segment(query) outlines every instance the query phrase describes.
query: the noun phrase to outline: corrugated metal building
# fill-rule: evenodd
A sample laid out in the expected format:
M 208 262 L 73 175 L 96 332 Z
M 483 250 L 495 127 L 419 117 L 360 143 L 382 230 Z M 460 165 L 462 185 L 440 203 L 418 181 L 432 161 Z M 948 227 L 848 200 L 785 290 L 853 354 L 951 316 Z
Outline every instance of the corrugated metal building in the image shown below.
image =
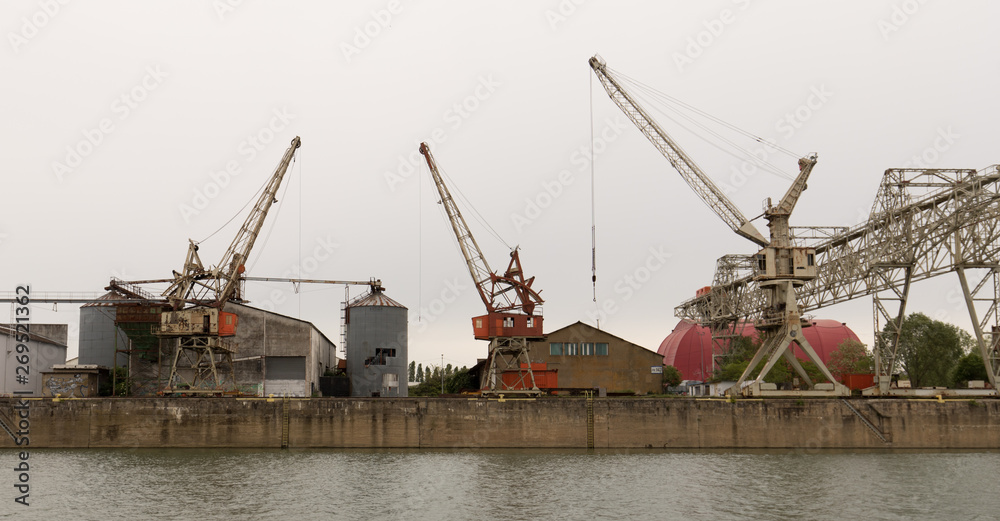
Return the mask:
M 380 396 L 385 397 L 408 397 L 407 378 L 408 374 L 407 331 L 407 308 L 387 296 L 379 289 L 374 289 L 348 303 L 345 318 L 347 330 L 347 371 L 351 384 L 351 396 L 358 397 Z
M 80 307 L 79 354 L 79 364 L 112 367 L 116 365 L 115 355 L 116 349 L 125 350 L 128 346 L 128 338 L 124 331 L 116 327 L 116 304 L 107 304 L 99 302 L 85 304 Z M 128 298 L 123 295 L 112 291 L 102 296 L 99 300 L 120 299 Z M 124 366 L 128 363 L 127 353 L 118 353 L 117 365 Z

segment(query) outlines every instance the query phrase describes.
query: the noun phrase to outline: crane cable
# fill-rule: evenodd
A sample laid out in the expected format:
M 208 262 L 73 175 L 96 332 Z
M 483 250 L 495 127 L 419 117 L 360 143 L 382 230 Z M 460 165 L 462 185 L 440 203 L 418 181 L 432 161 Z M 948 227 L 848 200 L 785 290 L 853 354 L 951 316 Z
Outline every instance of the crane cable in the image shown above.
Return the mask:
M 729 123 L 724 120 L 704 111 L 670 95 L 658 90 L 647 84 L 623 74 L 616 70 L 611 69 L 616 76 L 624 78 L 628 82 L 668 102 L 681 106 L 701 116 L 744 136 L 756 141 L 764 143 L 763 138 Z M 796 159 L 803 156 L 776 144 L 767 143 L 772 147 Z
M 216 230 L 206 237 L 196 243 L 201 243 L 206 241 L 218 233 L 227 226 L 246 209 L 249 204 L 257 200 L 259 195 L 270 182 L 274 175 L 280 165 L 272 172 L 272 173 L 257 190 L 247 201 L 242 208 L 239 209 L 232 217 Z
M 275 217 L 271 219 L 270 225 L 264 237 L 260 247 L 256 248 L 257 254 L 252 264 L 249 266 L 248 271 L 252 271 L 259 260 L 264 247 L 267 243 L 277 221 L 277 215 L 279 215 L 283 206 L 287 192 L 290 183 L 286 183 L 280 199 L 278 202 L 278 207 L 275 213 Z M 293 163 L 298 161 L 298 154 L 293 155 Z M 298 267 L 301 276 L 301 264 Z
M 680 100 L 672 97 L 642 82 L 613 70 L 614 74 L 632 86 L 636 91 L 643 92 L 655 99 L 662 105 L 650 104 L 654 110 L 717 149 L 737 159 L 746 160 L 748 159 L 770 173 L 789 180 L 795 178 L 772 163 L 755 155 L 752 151 L 734 142 L 672 105 L 677 105 L 761 144 L 796 159 L 803 156 L 740 128 Z M 746 157 L 741 157 L 733 152 L 709 140 L 698 132 L 693 131 L 676 118 L 682 118 L 736 150 L 740 151 Z M 672 111 L 677 117 L 667 114 L 664 109 Z
M 422 234 L 422 216 L 423 198 L 422 194 L 423 190 L 423 175 L 418 177 L 418 307 L 417 322 L 420 322 L 422 318 L 422 280 L 423 276 L 422 267 L 422 247 L 423 243 Z
M 473 218 L 491 234 L 496 239 L 510 250 L 513 251 L 513 249 L 495 230 L 485 219 L 471 203 L 458 186 L 450 177 L 442 167 L 438 165 L 439 172 L 448 182 L 459 196 L 459 199 L 467 210 L 471 210 Z
M 747 160 L 758 165 L 764 170 L 779 177 L 791 180 L 795 178 L 784 172 L 777 166 L 767 160 L 756 156 L 749 149 L 745 148 L 688 115 L 681 112 L 675 108 L 659 107 L 653 104 L 653 110 L 659 114 L 718 150 L 738 160 Z M 713 136 L 730 147 L 731 149 L 725 148 L 719 144 L 708 139 L 703 135 L 693 130 L 677 119 L 684 119 L 700 129 L 705 133 Z M 762 138 L 754 138 L 757 142 L 765 143 Z M 677 117 L 671 116 L 666 110 L 673 112 Z M 640 94 L 635 96 L 646 101 Z M 740 151 L 742 155 L 737 154 L 733 150 Z
M 593 76 L 588 73 L 590 77 L 590 120 L 591 142 L 591 205 L 592 228 L 591 230 L 592 240 L 592 272 L 593 302 L 597 303 L 597 291 L 596 282 L 597 278 L 596 271 L 596 208 L 595 171 L 596 155 L 594 152 L 596 146 L 594 126 L 594 120 L 593 85 L 594 81 Z

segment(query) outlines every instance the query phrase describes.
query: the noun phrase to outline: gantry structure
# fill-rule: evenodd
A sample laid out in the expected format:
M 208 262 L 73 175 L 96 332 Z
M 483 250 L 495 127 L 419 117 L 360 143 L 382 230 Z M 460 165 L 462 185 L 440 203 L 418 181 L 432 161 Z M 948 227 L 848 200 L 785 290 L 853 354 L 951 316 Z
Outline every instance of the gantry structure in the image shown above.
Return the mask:
M 956 274 L 974 331 L 977 346 L 994 390 L 1000 368 L 1000 316 L 998 306 L 1000 295 L 1000 167 L 994 165 L 984 169 L 890 169 L 885 171 L 868 219 L 852 227 L 814 227 L 792 228 L 793 241 L 815 248 L 818 276 L 797 290 L 798 303 L 804 313 L 859 298 L 872 296 L 875 334 L 876 387 L 871 394 L 890 394 L 891 375 L 899 370 L 899 334 L 913 283 L 952 273 Z M 759 319 L 767 307 L 752 255 L 727 255 L 718 260 L 711 290 L 676 307 L 674 315 L 711 326 L 716 347 L 727 342 L 737 322 Z

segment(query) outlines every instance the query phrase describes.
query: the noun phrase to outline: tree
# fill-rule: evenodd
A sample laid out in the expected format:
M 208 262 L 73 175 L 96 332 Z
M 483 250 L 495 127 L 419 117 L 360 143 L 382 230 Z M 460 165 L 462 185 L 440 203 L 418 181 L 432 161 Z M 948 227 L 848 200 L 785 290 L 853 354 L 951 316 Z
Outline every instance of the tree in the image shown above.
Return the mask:
M 838 345 L 837 349 L 831 353 L 827 362 L 828 368 L 836 379 L 842 379 L 843 375 L 853 374 L 871 374 L 874 370 L 874 358 L 872 354 L 868 353 L 866 346 L 858 340 L 850 339 L 846 339 Z
M 416 377 L 414 381 L 423 383 L 424 379 L 424 372 L 423 368 L 422 363 L 417 365 L 416 373 Z
M 907 375 L 913 387 L 948 386 L 951 382 L 951 372 L 962 355 L 964 346 L 969 345 L 971 336 L 953 325 L 934 320 L 920 313 L 914 313 L 905 318 L 901 327 L 897 354 L 903 370 Z
M 475 390 L 478 388 L 478 384 L 470 373 L 467 367 L 463 367 L 461 370 L 457 370 L 446 380 L 445 387 L 445 392 L 449 394 L 457 394 L 462 392 Z
M 665 390 L 668 387 L 675 387 L 681 384 L 683 379 L 679 370 L 675 367 L 671 365 L 663 366 L 663 386 Z
M 415 379 L 416 369 L 416 365 L 415 361 L 411 361 L 409 364 L 408 369 L 408 381 L 411 382 L 417 381 Z
M 730 344 L 732 348 L 720 359 L 720 368 L 713 373 L 711 381 L 716 382 L 738 380 L 745 370 L 761 345 L 760 341 L 755 341 L 751 338 L 746 336 L 733 339 Z M 790 383 L 799 376 L 787 361 L 783 358 L 777 361 L 763 381 L 769 383 L 781 384 Z M 815 364 L 810 361 L 798 361 L 814 383 L 825 382 L 826 378 Z M 748 378 L 753 379 L 761 372 L 766 364 L 766 360 L 761 360 L 750 374 Z
M 959 359 L 952 371 L 950 380 L 952 388 L 962 388 L 967 386 L 969 381 L 974 380 L 988 381 L 989 377 L 986 370 L 983 360 L 979 353 L 975 351 L 971 351 Z

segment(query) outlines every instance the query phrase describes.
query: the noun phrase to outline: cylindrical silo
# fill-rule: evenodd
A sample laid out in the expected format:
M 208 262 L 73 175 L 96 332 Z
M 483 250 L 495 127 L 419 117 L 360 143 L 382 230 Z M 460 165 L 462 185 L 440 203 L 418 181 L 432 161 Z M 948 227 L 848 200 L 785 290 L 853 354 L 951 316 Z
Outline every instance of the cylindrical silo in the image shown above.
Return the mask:
M 407 329 L 407 308 L 385 295 L 381 289 L 374 289 L 348 303 L 345 317 L 347 337 L 347 369 L 351 384 L 351 397 L 406 397 L 408 374 Z

